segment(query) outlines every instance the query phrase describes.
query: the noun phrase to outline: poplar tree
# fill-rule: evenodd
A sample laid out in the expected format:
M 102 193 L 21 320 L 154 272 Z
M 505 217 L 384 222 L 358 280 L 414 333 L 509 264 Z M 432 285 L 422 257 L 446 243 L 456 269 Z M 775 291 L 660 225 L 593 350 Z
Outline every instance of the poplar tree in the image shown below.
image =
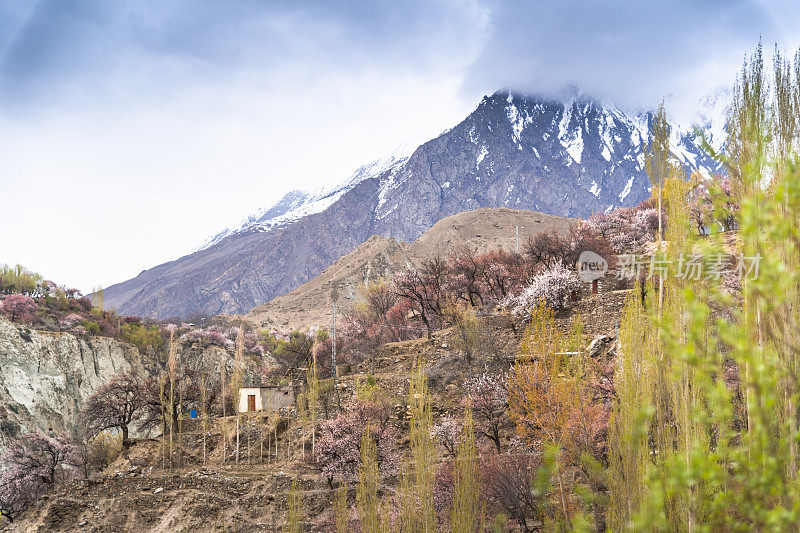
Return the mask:
M 459 443 L 457 456 L 455 461 L 454 478 L 453 504 L 451 522 L 451 532 L 456 533 L 474 533 L 479 530 L 481 522 L 480 485 L 472 410 L 468 407 L 466 411 L 462 438 Z
M 783 168 L 787 162 L 793 148 L 793 144 L 797 136 L 798 120 L 798 112 L 795 100 L 795 88 L 793 83 L 791 63 L 783 57 L 776 44 L 773 59 L 774 84 L 773 97 L 773 114 L 771 127 L 774 140 L 774 151 L 777 168 Z
M 305 530 L 304 525 L 304 520 L 301 497 L 301 488 L 299 483 L 296 479 L 292 481 L 287 503 L 287 520 L 286 533 L 301 533 Z
M 768 83 L 765 76 L 762 45 L 760 40 L 757 47 L 749 60 L 745 59 L 734 87 L 732 100 L 726 119 L 726 129 L 727 133 L 724 156 L 720 155 L 732 180 L 734 193 L 739 198 L 750 195 L 754 192 L 751 188 L 755 185 L 751 179 L 754 174 L 761 175 L 765 160 L 764 155 L 769 138 L 768 103 Z
M 607 521 L 611 531 L 622 531 L 631 528 L 633 517 L 647 499 L 647 483 L 652 467 L 650 439 L 650 420 L 653 410 L 656 368 L 655 349 L 657 341 L 654 329 L 650 323 L 640 296 L 638 284 L 629 295 L 623 309 L 619 328 L 614 381 L 618 403 L 612 411 L 609 428 L 609 489 L 610 497 Z
M 312 455 L 315 455 L 315 437 L 320 388 L 317 371 L 316 357 L 315 356 L 307 373 L 307 400 L 310 417 L 311 426 L 312 448 Z
M 243 358 L 244 346 L 244 328 L 239 326 L 235 343 L 234 364 L 234 369 L 231 378 L 231 393 L 234 412 L 237 418 L 236 423 L 236 464 L 238 464 L 240 459 L 240 431 L 241 413 L 239 412 L 240 392 L 243 382 L 243 378 L 244 362 Z
M 614 413 L 611 436 L 611 478 L 624 476 L 626 481 L 612 484 L 611 528 L 638 530 L 690 531 L 787 531 L 800 529 L 800 495 L 797 482 L 798 390 L 800 331 L 800 276 L 796 262 L 800 252 L 800 177 L 795 138 L 773 138 L 776 111 L 769 108 L 760 44 L 738 79 L 730 116 L 726 154 L 717 154 L 734 177 L 740 208 L 738 214 L 738 250 L 751 263 L 726 264 L 730 241 L 724 234 L 693 238 L 686 220 L 685 183 L 669 179 L 665 186 L 668 199 L 667 255 L 672 269 L 665 285 L 663 310 L 648 304 L 646 321 L 636 303 L 629 302 L 623 317 L 616 383 L 620 402 Z M 740 297 L 731 293 L 729 280 L 720 275 L 681 276 L 687 253 L 704 258 L 703 268 L 734 266 L 732 274 L 743 274 Z M 640 331 L 655 324 L 656 339 Z M 715 200 L 715 214 L 728 208 Z M 642 419 L 647 433 L 635 431 Z M 641 363 L 634 362 L 638 348 Z
M 243 383 L 244 361 L 244 329 L 239 326 L 235 343 L 234 362 L 234 369 L 231 378 L 231 393 L 234 412 L 238 413 L 239 409 L 239 392 Z
M 227 454 L 227 439 L 228 435 L 227 430 L 226 407 L 226 396 L 225 392 L 227 381 L 226 377 L 227 371 L 227 362 L 225 356 L 222 361 L 221 372 L 221 391 L 222 417 L 222 458 L 223 466 L 226 462 Z
M 415 518 L 415 531 L 421 531 L 425 533 L 431 533 L 436 530 L 435 511 L 433 504 L 435 473 L 435 444 L 431 435 L 432 423 L 432 417 L 430 399 L 427 379 L 422 358 L 420 357 L 412 374 L 409 395 L 409 402 L 411 414 L 410 427 L 411 457 L 413 461 L 414 487 L 414 495 L 418 506 Z
M 531 318 L 521 344 L 521 352 L 509 376 L 509 413 L 517 428 L 517 432 L 529 446 L 550 451 L 556 459 L 554 475 L 558 504 L 564 528 L 572 529 L 573 501 L 570 489 L 571 480 L 566 471 L 571 465 L 562 450 L 571 438 L 573 417 L 584 412 L 585 403 L 580 381 L 583 377 L 579 354 L 573 354 L 580 345 L 581 330 L 580 319 L 576 318 L 570 331 L 566 333 L 560 331 L 548 306 L 542 302 L 531 311 Z
M 346 483 L 344 483 L 335 491 L 333 504 L 336 533 L 348 533 L 348 510 L 347 499 L 348 487 Z
M 210 430 L 210 422 L 207 404 L 208 402 L 207 397 L 208 393 L 207 389 L 208 385 L 208 376 L 204 371 L 201 375 L 201 427 L 203 434 L 203 463 L 205 466 L 207 459 L 207 436 Z
M 97 286 L 92 288 L 91 299 L 94 306 L 101 311 L 104 311 L 104 301 L 105 303 L 104 294 L 104 289 L 102 285 Z
M 433 503 L 435 475 L 435 445 L 432 435 L 432 415 L 426 375 L 423 360 L 419 357 L 412 372 L 408 398 L 409 409 L 410 447 L 403 470 L 398 496 L 400 510 L 399 523 L 399 531 L 403 533 L 431 533 L 436 531 L 436 515 Z
M 656 112 L 652 117 L 648 135 L 648 143 L 645 152 L 645 168 L 658 199 L 658 233 L 657 238 L 659 243 L 661 242 L 662 228 L 662 207 L 661 190 L 668 175 L 670 150 L 669 143 L 671 128 L 667 119 L 665 106 L 662 102 Z
M 172 466 L 173 459 L 174 433 L 176 422 L 176 392 L 175 388 L 177 376 L 177 344 L 174 340 L 174 331 L 170 331 L 170 336 L 168 358 L 168 379 L 169 385 L 168 408 L 169 438 L 169 448 L 170 466 Z
M 375 443 L 371 436 L 368 425 L 361 440 L 361 460 L 359 466 L 359 484 L 357 494 L 357 501 L 360 524 L 362 533 L 380 533 L 381 522 L 380 509 L 380 502 L 378 493 L 380 474 L 377 462 L 377 452 Z
M 663 260 L 662 241 L 662 189 L 670 171 L 670 148 L 669 143 L 671 128 L 666 116 L 665 106 L 663 100 L 651 121 L 648 136 L 648 144 L 645 153 L 645 168 L 658 199 L 658 227 L 656 239 L 658 246 L 654 254 L 657 260 Z M 663 279 L 659 276 L 659 310 L 662 304 Z

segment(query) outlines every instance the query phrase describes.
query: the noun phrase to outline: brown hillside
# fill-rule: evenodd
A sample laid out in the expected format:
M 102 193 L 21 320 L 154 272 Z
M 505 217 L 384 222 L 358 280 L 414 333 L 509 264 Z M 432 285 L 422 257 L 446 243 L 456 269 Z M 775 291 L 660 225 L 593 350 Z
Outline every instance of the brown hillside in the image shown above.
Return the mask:
M 409 252 L 414 258 L 419 259 L 458 252 L 465 246 L 478 251 L 480 253 L 498 249 L 515 251 L 515 228 L 519 225 L 520 247 L 528 237 L 541 231 L 554 229 L 561 233 L 566 232 L 570 225 L 577 223 L 578 219 L 555 216 L 532 211 L 498 208 L 482 208 L 472 211 L 463 212 L 440 220 L 427 232 L 409 246 Z
M 305 329 L 313 325 L 328 327 L 331 321 L 331 293 L 334 288 L 338 291 L 340 305 L 344 308 L 352 305 L 359 285 L 390 275 L 394 272 L 411 265 L 407 252 L 407 244 L 377 235 L 373 236 L 350 253 L 339 259 L 316 277 L 290 292 L 253 309 L 244 318 L 258 327 L 286 333 L 296 329 Z
M 526 210 L 482 208 L 445 217 L 411 245 L 375 234 L 350 253 L 342 257 L 316 277 L 290 292 L 253 309 L 243 317 L 257 327 L 285 333 L 295 329 L 305 329 L 311 326 L 329 327 L 331 320 L 331 291 L 335 287 L 339 296 L 339 308 L 343 311 L 352 306 L 356 300 L 359 286 L 392 274 L 430 257 L 458 252 L 464 246 L 482 252 L 498 249 L 513 251 L 515 247 L 515 228 L 519 226 L 520 246 L 528 236 L 543 230 L 553 229 L 564 233 L 577 219 L 560 217 Z
M 227 426 L 227 461 L 222 465 L 222 419 L 215 419 L 207 440 L 209 463 L 203 467 L 201 433 L 192 423 L 185 426 L 183 466 L 164 470 L 157 440 L 140 440 L 104 472 L 89 480 L 77 480 L 58 486 L 14 524 L 0 524 L 0 531 L 77 531 L 96 532 L 117 531 L 144 532 L 284 531 L 290 482 L 296 478 L 302 485 L 301 501 L 308 531 L 331 531 L 333 491 L 309 460 L 311 448 L 309 423 L 293 417 L 289 429 L 285 417 L 259 415 L 248 422 L 256 429 L 241 439 L 240 460 L 236 465 L 236 417 L 224 419 Z M 370 373 L 396 413 L 392 422 L 404 437 L 409 433 L 406 404 L 411 369 L 418 359 L 426 361 L 434 423 L 444 415 L 460 416 L 464 382 L 487 366 L 492 371 L 507 371 L 518 353 L 521 327 L 512 328 L 508 316 L 482 317 L 481 328 L 495 347 L 469 366 L 458 348 L 458 335 L 451 329 L 437 331 L 432 340 L 418 339 L 382 345 L 375 354 L 375 359 L 352 366 L 343 365 L 340 383 L 343 406 L 365 382 Z M 586 296 L 569 315 L 556 319 L 563 332 L 570 328 L 572 316 L 579 313 L 584 324 L 584 344 L 587 354 L 600 363 L 615 354 L 615 335 L 621 307 L 631 291 L 622 290 Z M 502 445 L 508 448 L 515 431 L 510 423 L 502 429 Z M 279 454 L 274 453 L 275 439 L 264 442 L 264 435 L 277 431 Z M 408 438 L 402 437 L 397 443 L 402 453 L 408 453 Z M 350 507 L 355 506 L 355 486 L 351 486 L 348 499 Z M 397 481 L 387 480 L 382 489 L 390 492 Z M 437 445 L 437 464 L 443 462 L 443 449 Z M 483 450 L 492 446 L 482 437 L 477 441 Z M 305 430 L 301 439 L 300 427 L 305 423 Z

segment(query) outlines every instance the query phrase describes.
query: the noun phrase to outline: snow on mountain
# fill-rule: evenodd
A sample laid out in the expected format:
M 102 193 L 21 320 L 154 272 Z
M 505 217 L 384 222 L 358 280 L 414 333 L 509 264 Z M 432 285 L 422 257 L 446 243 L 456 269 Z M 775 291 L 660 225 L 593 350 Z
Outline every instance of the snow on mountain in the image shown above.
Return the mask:
M 260 209 L 248 216 L 240 222 L 207 239 L 196 251 L 208 248 L 228 237 L 247 232 L 265 232 L 286 226 L 306 216 L 324 211 L 355 186 L 366 179 L 378 176 L 401 165 L 407 160 L 408 156 L 402 155 L 406 148 L 399 148 L 390 155 L 361 166 L 347 178 L 335 186 L 309 191 L 303 191 L 295 190 L 288 193 L 275 204 L 269 207 Z
M 722 150 L 726 135 L 725 127 L 728 109 L 731 103 L 733 97 L 731 87 L 723 86 L 705 95 L 699 99 L 699 104 L 694 121 L 705 133 L 708 141 L 712 148 L 717 151 Z
M 411 243 L 444 217 L 481 208 L 506 208 L 537 211 L 556 216 L 582 218 L 622 206 L 634 205 L 650 197 L 650 181 L 643 164 L 652 112 L 631 112 L 576 92 L 565 100 L 501 91 L 485 97 L 464 120 L 408 153 L 397 153 L 361 167 L 336 186 L 316 191 L 293 191 L 268 208 L 261 209 L 209 239 L 197 252 L 145 271 L 133 279 L 105 289 L 106 303 L 124 313 L 158 317 L 181 316 L 198 312 L 209 314 L 244 312 L 301 285 L 375 234 Z M 691 127 L 696 123 L 715 148 L 724 142 L 724 119 L 729 97 L 723 90 L 702 99 L 693 124 L 673 124 L 671 143 L 672 159 L 681 164 L 687 176 L 695 171 L 707 177 L 721 171 L 720 165 L 701 149 L 701 136 Z
M 500 91 L 494 97 L 504 97 L 504 113 L 511 130 L 511 140 L 518 151 L 529 149 L 537 159 L 542 159 L 538 143 L 523 142 L 523 133 L 532 128 L 541 128 L 546 120 L 552 122 L 539 137 L 547 144 L 553 138 L 569 157 L 563 164 L 582 166 L 584 155 L 603 159 L 613 170 L 625 161 L 633 163 L 635 171 L 644 172 L 644 154 L 651 117 L 651 112 L 627 113 L 613 105 L 599 102 L 576 91 L 562 102 L 555 102 Z M 259 209 L 236 224 L 207 239 L 196 251 L 206 249 L 230 236 L 250 232 L 265 232 L 284 227 L 306 216 L 324 211 L 355 186 L 366 179 L 383 175 L 377 208 L 382 219 L 399 206 L 387 205 L 395 189 L 411 176 L 401 171 L 411 153 L 408 147 L 400 147 L 390 155 L 362 166 L 337 185 L 313 191 L 291 191 L 272 206 Z M 724 139 L 725 114 L 730 97 L 730 90 L 720 89 L 703 97 L 693 123 L 687 126 L 673 123 L 671 146 L 674 160 L 684 165 L 688 172 L 698 172 L 707 177 L 718 170 L 717 165 L 702 150 L 693 126 L 700 126 L 713 148 L 720 149 Z M 468 130 L 469 141 L 479 147 L 474 166 L 478 180 L 495 172 L 488 143 L 482 141 L 476 124 Z M 634 176 L 626 180 L 604 209 L 625 203 L 636 181 L 649 190 L 649 184 Z M 585 189 L 596 198 L 601 198 L 601 192 L 608 189 L 602 178 L 588 179 Z M 452 187 L 451 180 L 442 185 L 443 190 Z M 449 128 L 440 135 L 449 135 L 454 128 Z M 552 168 L 546 164 L 542 167 L 549 172 Z M 514 189 L 512 185 L 507 188 L 510 195 Z M 493 127 L 490 123 L 486 128 L 491 132 Z M 595 143 L 587 148 L 586 142 Z

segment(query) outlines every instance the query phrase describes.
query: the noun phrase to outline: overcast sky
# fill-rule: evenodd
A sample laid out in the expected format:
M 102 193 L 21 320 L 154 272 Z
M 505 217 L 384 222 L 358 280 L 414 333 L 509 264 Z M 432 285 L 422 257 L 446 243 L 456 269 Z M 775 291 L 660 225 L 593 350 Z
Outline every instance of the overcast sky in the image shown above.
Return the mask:
M 87 291 L 96 284 L 108 285 L 135 276 L 141 270 L 185 254 L 220 229 L 273 202 L 289 190 L 337 183 L 358 166 L 392 151 L 399 145 L 417 145 L 463 119 L 485 95 L 502 88 L 531 92 L 557 93 L 569 85 L 628 108 L 652 107 L 664 96 L 676 118 L 689 117 L 699 95 L 731 81 L 743 58 L 762 36 L 768 50 L 775 44 L 792 52 L 800 42 L 800 11 L 795 2 L 744 1 L 536 0 L 526 2 L 446 1 L 283 2 L 176 0 L 140 1 L 0 0 L 0 263 L 22 264 L 54 280 Z

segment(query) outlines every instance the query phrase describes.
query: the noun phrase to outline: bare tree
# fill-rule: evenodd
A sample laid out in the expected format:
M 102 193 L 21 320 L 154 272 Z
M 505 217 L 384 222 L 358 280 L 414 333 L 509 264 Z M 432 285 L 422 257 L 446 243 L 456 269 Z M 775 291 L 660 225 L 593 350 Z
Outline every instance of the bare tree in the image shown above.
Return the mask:
M 483 493 L 493 503 L 498 506 L 526 532 L 531 532 L 538 529 L 534 522 L 544 523 L 548 503 L 547 494 L 549 479 L 536 459 L 526 454 L 516 454 L 512 455 L 492 455 L 484 462 L 482 471 Z
M 473 307 L 483 304 L 483 299 L 482 282 L 484 275 L 484 264 L 474 250 L 465 245 L 461 247 L 458 254 L 453 254 L 450 260 L 452 267 L 451 277 L 454 287 L 450 287 L 455 290 L 459 299 L 462 299 Z
M 410 269 L 400 273 L 395 277 L 394 284 L 396 294 L 408 301 L 419 316 L 426 328 L 428 339 L 432 338 L 433 329 L 443 315 L 446 305 L 445 282 L 447 274 L 447 264 L 438 256 L 437 258 L 425 261 L 419 270 Z
M 117 375 L 112 381 L 100 387 L 87 401 L 83 408 L 81 415 L 82 422 L 86 429 L 87 436 L 92 437 L 105 430 L 116 429 L 121 430 L 123 445 L 129 446 L 129 426 L 139 415 L 144 404 L 142 383 L 136 375 L 128 372 Z
M 526 256 L 535 263 L 542 263 L 546 267 L 550 267 L 557 263 L 565 261 L 571 252 L 571 247 L 568 239 L 563 238 L 557 234 L 555 230 L 549 231 L 540 231 L 536 235 L 529 237 L 523 249 Z

